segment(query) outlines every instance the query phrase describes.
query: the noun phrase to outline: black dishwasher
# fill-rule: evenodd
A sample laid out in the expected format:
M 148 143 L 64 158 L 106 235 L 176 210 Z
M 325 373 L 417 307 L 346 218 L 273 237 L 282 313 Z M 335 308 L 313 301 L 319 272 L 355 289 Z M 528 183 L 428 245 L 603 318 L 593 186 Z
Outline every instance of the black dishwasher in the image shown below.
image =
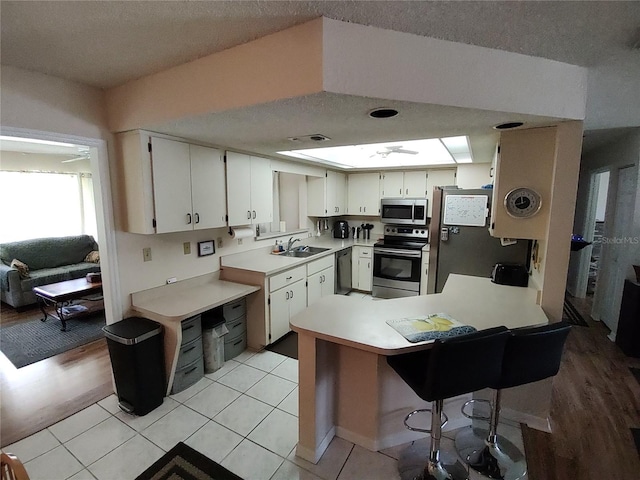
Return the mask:
M 348 248 L 341 250 L 335 254 L 336 256 L 335 263 L 336 267 L 335 282 L 335 294 L 347 295 L 352 289 L 352 248 L 348 246 Z

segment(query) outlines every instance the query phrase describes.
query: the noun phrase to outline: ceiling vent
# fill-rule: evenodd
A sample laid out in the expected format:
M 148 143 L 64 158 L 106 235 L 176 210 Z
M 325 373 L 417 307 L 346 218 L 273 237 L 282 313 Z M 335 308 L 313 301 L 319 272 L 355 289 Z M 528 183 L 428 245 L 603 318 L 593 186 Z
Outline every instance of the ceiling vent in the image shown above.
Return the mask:
M 294 142 L 321 142 L 325 141 L 330 140 L 330 138 L 324 135 L 320 134 L 311 134 L 311 135 L 292 137 L 288 137 L 288 140 Z

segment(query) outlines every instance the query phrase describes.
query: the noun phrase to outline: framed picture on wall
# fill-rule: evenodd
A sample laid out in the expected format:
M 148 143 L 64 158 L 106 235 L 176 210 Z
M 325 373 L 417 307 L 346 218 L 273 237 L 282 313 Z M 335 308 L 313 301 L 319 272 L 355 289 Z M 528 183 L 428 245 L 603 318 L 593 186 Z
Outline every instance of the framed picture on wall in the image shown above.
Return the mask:
M 213 255 L 215 252 L 215 245 L 213 240 L 208 241 L 198 242 L 198 256 L 204 256 Z

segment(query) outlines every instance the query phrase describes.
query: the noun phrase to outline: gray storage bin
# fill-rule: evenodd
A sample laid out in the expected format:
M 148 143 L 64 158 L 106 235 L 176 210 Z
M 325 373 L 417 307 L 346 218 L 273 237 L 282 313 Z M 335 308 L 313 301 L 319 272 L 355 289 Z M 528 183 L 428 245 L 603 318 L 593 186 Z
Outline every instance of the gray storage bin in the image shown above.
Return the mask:
M 244 351 L 247 347 L 247 342 L 246 333 L 242 333 L 235 337 L 231 337 L 228 334 L 225 339 L 224 350 L 224 356 L 225 362 L 237 356 Z
M 171 393 L 175 394 L 180 392 L 191 386 L 200 380 L 204 375 L 204 365 L 203 358 L 201 357 L 192 362 L 177 370 L 176 370 Z
M 185 344 L 180 348 L 178 358 L 176 369 L 179 369 L 186 365 L 191 363 L 199 358 L 203 357 L 203 350 L 202 337 L 199 337 Z
M 223 312 L 224 320 L 228 323 L 240 317 L 245 316 L 246 310 L 246 302 L 244 297 L 240 299 L 223 305 Z
M 186 319 L 181 322 L 182 332 L 182 346 L 201 336 L 202 331 L 201 322 L 201 315 L 197 315 Z
M 245 332 L 246 332 L 246 316 L 242 316 L 230 322 L 228 320 L 226 324 L 228 331 L 228 338 L 234 338 Z

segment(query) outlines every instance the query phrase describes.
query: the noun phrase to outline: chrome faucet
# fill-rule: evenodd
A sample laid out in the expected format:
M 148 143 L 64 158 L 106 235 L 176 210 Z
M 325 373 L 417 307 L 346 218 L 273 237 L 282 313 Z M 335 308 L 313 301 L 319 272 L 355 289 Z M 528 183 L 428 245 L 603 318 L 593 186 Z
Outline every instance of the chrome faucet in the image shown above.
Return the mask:
M 286 251 L 290 251 L 293 246 L 293 245 L 296 241 L 300 241 L 300 239 L 293 239 L 293 237 L 290 237 L 288 241 L 287 247 Z

